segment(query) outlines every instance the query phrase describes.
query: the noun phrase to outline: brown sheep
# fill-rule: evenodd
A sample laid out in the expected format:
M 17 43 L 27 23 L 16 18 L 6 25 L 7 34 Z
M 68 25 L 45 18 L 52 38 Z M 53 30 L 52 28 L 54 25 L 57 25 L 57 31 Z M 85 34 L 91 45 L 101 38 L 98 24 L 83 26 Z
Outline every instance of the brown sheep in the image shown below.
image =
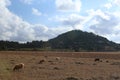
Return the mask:
M 39 61 L 39 64 L 41 64 L 47 60 L 43 59 Z
M 99 63 L 100 59 L 99 58 L 95 58 L 94 60 L 95 62 L 98 61 Z
M 13 71 L 19 70 L 24 68 L 24 64 L 22 63 L 18 64 L 16 64 L 13 69 Z

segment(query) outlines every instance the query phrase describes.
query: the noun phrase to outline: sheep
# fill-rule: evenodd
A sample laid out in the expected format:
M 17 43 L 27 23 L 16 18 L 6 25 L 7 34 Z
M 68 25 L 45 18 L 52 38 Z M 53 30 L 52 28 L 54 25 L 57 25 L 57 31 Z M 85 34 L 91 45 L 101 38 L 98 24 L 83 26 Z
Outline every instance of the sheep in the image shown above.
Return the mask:
M 54 59 L 59 60 L 60 60 L 60 57 L 57 57 Z
M 48 58 L 48 56 L 43 56 L 46 58 Z
M 16 64 L 13 69 L 13 71 L 19 70 L 24 68 L 24 64 L 22 63 L 18 63 L 20 64 Z
M 109 63 L 108 59 L 106 62 L 107 63 Z
M 94 61 L 97 62 L 95 61 L 100 61 L 100 59 L 99 58 L 95 58 Z
M 39 64 L 41 64 L 47 60 L 43 59 L 39 61 Z

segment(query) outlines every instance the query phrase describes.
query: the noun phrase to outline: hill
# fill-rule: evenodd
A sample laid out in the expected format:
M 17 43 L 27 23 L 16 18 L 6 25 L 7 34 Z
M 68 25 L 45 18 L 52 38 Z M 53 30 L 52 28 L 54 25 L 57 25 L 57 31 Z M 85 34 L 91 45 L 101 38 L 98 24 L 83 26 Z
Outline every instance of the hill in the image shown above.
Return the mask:
M 19 50 L 24 51 L 22 50 L 27 51 L 25 50 L 30 51 L 48 51 L 48 50 L 52 51 L 54 50 L 59 51 L 57 50 L 62 51 L 77 51 L 75 52 L 80 51 L 120 51 L 120 44 L 118 44 L 108 40 L 108 39 L 101 36 L 97 35 L 93 33 L 84 32 L 80 30 L 73 30 L 68 32 L 67 32 L 57 36 L 57 37 L 54 38 L 47 41 L 34 41 L 30 42 L 22 43 L 11 41 L 0 41 L 0 51 L 5 50 L 5 51 L 8 50 Z
M 73 30 L 68 32 L 67 32 L 60 35 L 55 38 L 49 40 L 48 42 L 50 45 L 52 49 L 67 49 L 77 51 L 116 51 L 120 50 L 120 45 L 108 40 L 108 39 L 98 35 L 92 33 L 84 32 L 80 30 Z

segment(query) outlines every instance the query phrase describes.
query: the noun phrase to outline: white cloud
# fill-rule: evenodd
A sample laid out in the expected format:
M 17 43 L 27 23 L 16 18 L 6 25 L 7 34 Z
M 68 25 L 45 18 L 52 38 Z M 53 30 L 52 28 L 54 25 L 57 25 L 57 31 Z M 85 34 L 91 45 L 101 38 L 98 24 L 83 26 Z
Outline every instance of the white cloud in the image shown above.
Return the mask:
M 42 14 L 38 9 L 32 8 L 32 14 L 36 15 L 37 16 L 41 16 Z
M 106 4 L 105 5 L 106 8 L 110 8 L 114 6 L 120 7 L 120 0 L 108 0 L 108 3 Z
M 120 32 L 119 34 L 120 28 L 119 30 L 120 26 L 118 25 L 120 25 L 119 21 L 120 23 L 120 16 L 116 15 L 117 13 L 115 15 L 115 11 L 114 13 L 106 12 L 104 12 L 100 10 L 95 10 L 97 11 L 93 10 L 89 10 L 91 11 L 88 11 L 89 15 L 90 18 L 86 24 L 88 24 L 88 25 L 91 30 L 92 31 L 97 34 L 100 35 L 101 35 L 108 38 L 110 40 L 118 42 L 119 39 L 120 41 L 120 38 L 117 36 L 120 36 Z
M 19 0 L 22 2 L 26 4 L 32 4 L 33 0 Z
M 75 14 L 72 14 L 68 16 L 60 19 L 60 21 L 63 22 L 61 23 L 65 25 L 69 25 L 73 26 L 80 23 L 82 21 L 83 17 Z
M 120 0 L 108 0 L 108 1 L 105 5 L 104 3 L 104 8 L 108 9 L 109 10 L 119 11 L 117 10 L 119 9 L 120 11 L 119 7 L 120 9 Z M 113 12 L 114 11 L 112 11 L 112 12 Z
M 108 3 L 104 5 L 105 8 L 110 9 L 112 6 L 112 4 L 110 3 Z
M 69 14 L 71 15 L 63 16 L 65 15 L 59 16 L 60 15 L 55 16 L 55 18 L 49 20 L 54 20 L 61 24 L 63 26 L 69 26 L 73 28 L 74 29 L 82 29 L 84 22 L 86 18 L 77 14 Z
M 102 10 L 95 10 L 97 11 L 92 11 L 92 15 L 91 13 L 92 17 L 90 25 L 90 28 L 96 32 L 94 33 L 103 34 L 101 35 L 112 34 L 114 32 L 114 28 L 119 24 L 119 20 L 118 17 L 115 16 L 115 15 L 105 12 L 100 11 Z
M 70 26 L 56 26 L 58 27 L 54 27 L 50 28 L 48 33 L 50 33 L 48 34 L 52 36 L 49 38 L 53 38 L 59 35 L 68 31 L 70 31 L 74 29 Z
M 1 31 L 0 35 L 1 35 L 0 39 L 7 40 L 17 40 L 22 41 L 26 40 L 33 39 L 32 35 L 34 31 L 32 29 L 30 24 L 24 21 L 20 18 L 17 16 L 13 14 L 5 7 L 2 8 L 4 8 L 2 12 L 1 14 L 0 12 L 0 14 L 2 17 L 0 19 L 0 33 Z
M 120 6 L 120 0 L 113 0 L 113 3 L 117 5 L 118 6 Z
M 70 12 L 80 12 L 81 5 L 81 1 L 79 0 L 56 0 L 55 4 L 56 2 L 56 6 L 59 11 Z
M 72 14 L 65 16 L 66 15 L 61 16 L 59 15 L 53 19 L 55 20 L 51 19 L 53 23 L 53 21 L 59 21 L 57 22 L 62 24 L 61 25 L 54 27 L 48 27 L 44 25 L 40 24 L 32 24 L 26 21 L 25 21 L 20 17 L 11 12 L 8 8 L 8 7 L 11 3 L 10 4 L 10 0 L 0 0 L 0 40 L 9 40 L 23 42 L 35 40 L 47 40 L 56 36 L 59 34 L 75 29 L 80 29 L 86 31 L 92 31 L 96 33 L 97 34 L 102 35 L 106 37 L 110 40 L 115 41 L 120 43 L 120 23 L 120 11 L 116 12 L 112 12 L 110 13 L 106 11 L 107 12 L 104 12 L 100 10 L 89 10 L 88 12 L 88 16 L 81 16 L 78 14 Z M 68 3 L 71 1 L 71 4 L 76 3 L 72 0 L 72 1 L 70 0 Z M 62 3 L 60 4 L 65 3 L 66 0 L 62 1 L 60 0 Z M 64 9 L 67 11 L 71 11 L 71 9 L 66 9 L 68 8 Z M 60 9 L 58 6 L 57 8 L 60 10 Z M 38 10 L 35 12 L 39 12 Z M 72 9 L 73 11 L 73 8 Z M 75 10 L 76 12 L 76 9 Z
M 0 12 L 1 10 L 0 15 L 0 33 L 1 37 L 0 35 L 0 40 L 5 40 L 20 41 L 20 42 L 29 41 L 36 40 L 36 37 L 39 37 L 40 40 L 47 40 L 48 38 L 49 37 L 45 37 L 44 39 L 39 36 L 40 33 L 42 33 L 46 30 L 47 32 L 48 28 L 47 30 L 46 26 L 39 25 L 39 26 L 38 28 L 38 25 L 33 25 L 23 20 L 18 16 L 9 11 L 8 7 L 7 9 L 8 2 L 7 4 L 6 0 L 3 0 L 1 1 L 0 2 Z M 36 31 L 39 29 L 39 33 Z M 44 35 L 43 33 L 42 35 Z M 7 0 L 8 1 L 10 0 Z
M 92 17 L 96 16 L 100 16 L 104 19 L 109 20 L 110 18 L 109 14 L 108 16 L 107 13 L 108 12 L 104 12 L 99 9 L 95 11 L 92 9 L 87 11 L 90 16 Z
M 54 37 L 63 32 L 65 32 L 72 29 L 70 28 L 72 27 L 60 27 L 48 28 L 47 26 L 40 24 L 31 24 L 28 22 L 23 20 L 23 19 L 16 15 L 11 12 L 10 11 L 10 10 L 6 7 L 10 4 L 6 2 L 8 1 L 9 3 L 9 0 L 1 0 L 0 3 L 0 12 L 1 10 L 0 15 L 0 40 L 5 40 L 16 41 L 23 42 L 35 40 L 47 40 Z
M 72 14 L 65 16 L 66 15 L 58 16 L 60 15 L 55 16 L 55 18 L 49 20 L 54 20 L 59 22 L 57 23 L 61 23 L 61 26 L 66 27 L 64 28 L 68 29 L 68 27 L 72 29 L 69 30 L 75 29 L 79 29 L 84 31 L 93 32 L 97 34 L 105 37 L 109 39 L 110 40 L 120 43 L 120 22 L 119 24 L 120 20 L 120 17 L 118 12 L 114 12 L 112 13 L 107 11 L 103 11 L 99 9 L 97 10 L 92 10 L 94 9 L 87 11 L 88 12 L 88 16 L 81 16 L 77 14 Z
M 1 5 L 0 6 L 1 7 L 7 6 L 11 5 L 11 2 L 8 0 L 0 0 Z

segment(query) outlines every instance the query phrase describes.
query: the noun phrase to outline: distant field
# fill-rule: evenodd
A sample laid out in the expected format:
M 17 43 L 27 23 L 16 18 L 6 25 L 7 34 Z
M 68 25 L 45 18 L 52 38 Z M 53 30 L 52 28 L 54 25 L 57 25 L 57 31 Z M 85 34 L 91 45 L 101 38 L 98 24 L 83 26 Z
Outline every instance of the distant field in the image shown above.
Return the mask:
M 47 52 L 29 51 L 1 51 L 0 54 L 0 80 L 120 80 L 120 52 L 76 52 L 78 53 L 72 52 Z M 25 64 L 25 68 L 22 70 L 18 71 L 14 71 L 12 70 L 15 64 L 20 63 L 22 63 L 21 62 Z M 95 62 L 94 59 L 99 57 L 100 61 Z M 40 62 L 43 58 L 46 61 L 42 63 L 40 63 Z M 60 59 L 56 59 L 56 57 L 60 57 Z

